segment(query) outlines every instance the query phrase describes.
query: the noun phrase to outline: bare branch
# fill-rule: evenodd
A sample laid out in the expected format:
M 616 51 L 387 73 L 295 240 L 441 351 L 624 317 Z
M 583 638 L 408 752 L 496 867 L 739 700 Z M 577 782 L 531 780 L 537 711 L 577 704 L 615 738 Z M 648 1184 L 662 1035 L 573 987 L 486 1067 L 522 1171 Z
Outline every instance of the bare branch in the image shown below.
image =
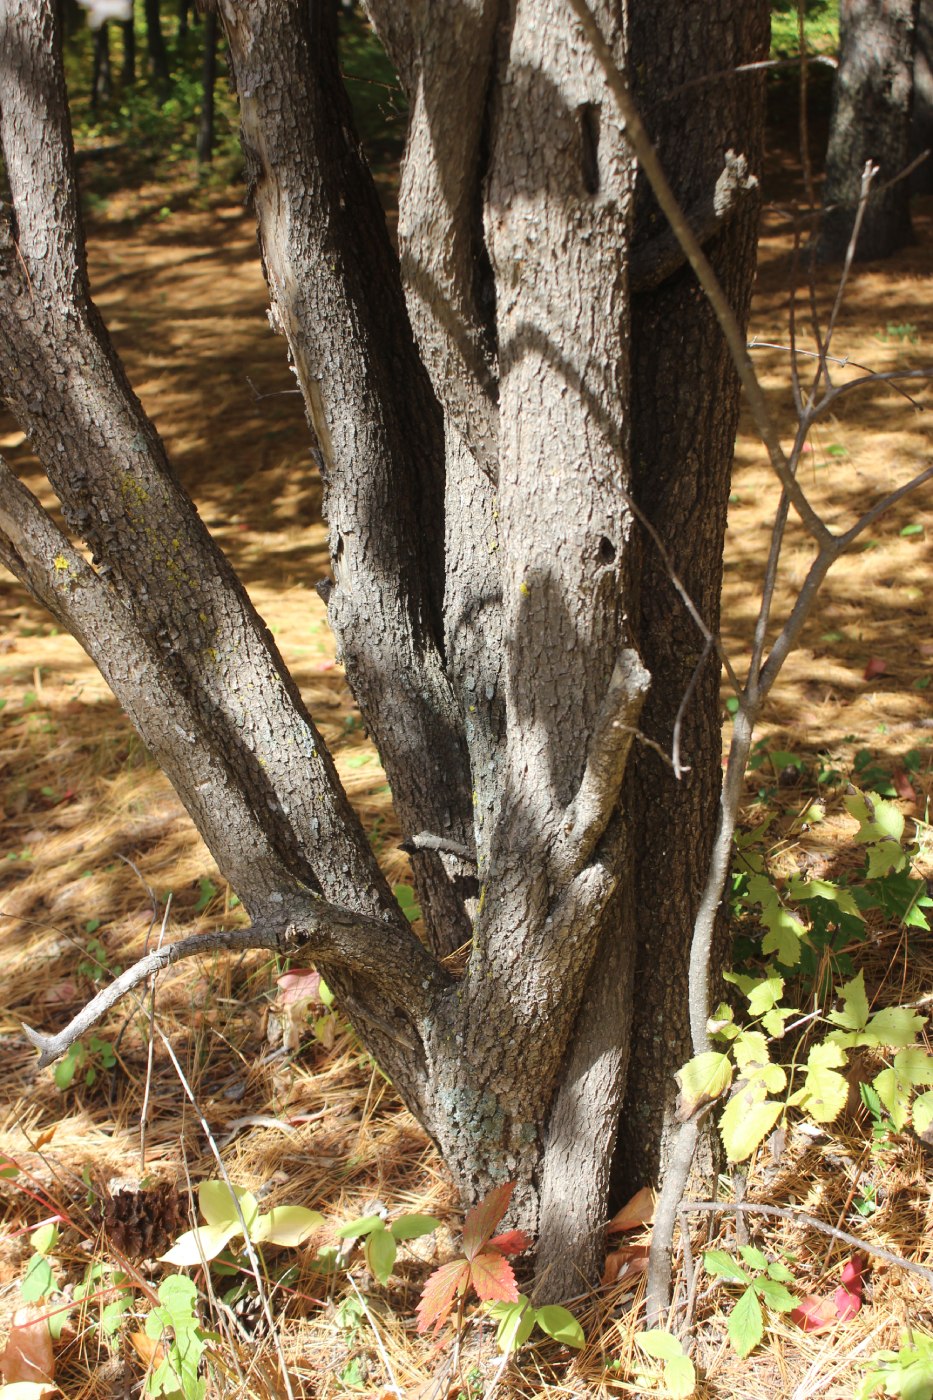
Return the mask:
M 183 938 L 143 956 L 99 992 L 58 1034 L 48 1037 L 25 1025 L 24 1029 L 32 1044 L 40 1051 L 39 1067 L 45 1067 L 66 1052 L 69 1046 L 102 1020 L 108 1011 L 132 989 L 175 962 L 217 951 L 266 949 L 282 956 L 293 956 L 298 952 L 327 966 L 349 969 L 359 976 L 392 982 L 392 995 L 414 1021 L 427 1013 L 437 993 L 451 980 L 407 928 L 385 924 L 320 901 L 308 902 L 298 911 L 284 912 L 276 918 L 253 922 L 248 928 L 222 929 Z
M 555 881 L 561 886 L 573 879 L 586 864 L 604 832 L 617 801 L 628 756 L 651 679 L 636 650 L 627 647 L 618 656 L 589 745 L 585 769 L 578 791 L 564 813 L 559 836 L 551 850 L 551 867 Z

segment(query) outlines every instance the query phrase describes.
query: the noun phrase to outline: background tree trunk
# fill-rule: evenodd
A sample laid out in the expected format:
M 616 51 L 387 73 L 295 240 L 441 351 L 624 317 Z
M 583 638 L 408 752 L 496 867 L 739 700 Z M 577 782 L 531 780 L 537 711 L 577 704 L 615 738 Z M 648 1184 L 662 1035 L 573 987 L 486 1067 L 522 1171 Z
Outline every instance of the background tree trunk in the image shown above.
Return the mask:
M 123 44 L 123 51 L 121 69 L 121 85 L 126 86 L 131 86 L 135 83 L 136 75 L 136 46 L 135 23 L 133 16 L 120 24 Z
M 896 177 L 908 163 L 917 0 L 840 0 L 840 57 L 836 76 L 823 198 L 825 214 L 818 255 L 826 261 L 843 258 L 853 229 L 863 169 L 869 159 L 880 168 L 874 190 L 867 206 L 855 256 L 864 261 L 887 256 L 912 239 L 908 181 L 902 178 L 885 190 L 878 188 Z
M 170 73 L 168 53 L 161 27 L 161 0 L 145 0 L 144 7 L 147 41 L 147 48 L 152 76 L 158 85 L 168 83 Z
M 202 103 L 197 140 L 197 158 L 199 163 L 206 164 L 212 162 L 214 141 L 214 95 L 216 79 L 218 26 L 217 13 L 212 10 L 206 14 L 203 30 L 204 53 L 202 71 Z
M 106 21 L 99 26 L 94 35 L 91 99 L 91 108 L 96 108 L 100 103 L 108 101 L 112 94 L 112 79 L 109 38 L 109 26 Z
M 917 22 L 914 63 L 913 96 L 909 154 L 911 161 L 925 151 L 929 153 L 924 161 L 911 176 L 910 187 L 912 193 L 927 194 L 933 192 L 933 0 L 920 0 Z

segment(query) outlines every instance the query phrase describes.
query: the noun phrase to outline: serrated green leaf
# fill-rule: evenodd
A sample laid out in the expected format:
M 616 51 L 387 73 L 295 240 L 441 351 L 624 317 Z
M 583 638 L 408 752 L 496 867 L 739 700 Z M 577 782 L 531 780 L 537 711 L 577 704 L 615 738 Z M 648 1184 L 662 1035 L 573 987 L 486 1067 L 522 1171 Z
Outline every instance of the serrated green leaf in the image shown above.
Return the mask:
M 761 1340 L 764 1328 L 761 1307 L 754 1288 L 750 1286 L 743 1294 L 733 1309 L 727 1324 L 727 1332 L 734 1348 L 741 1357 L 746 1357 Z
M 385 1228 L 385 1222 L 382 1216 L 377 1214 L 367 1216 L 354 1219 L 336 1231 L 338 1238 L 351 1239 L 360 1238 L 369 1234 L 374 1230 Z
M 768 1264 L 767 1269 L 768 1276 L 781 1282 L 788 1283 L 794 1282 L 794 1275 L 782 1261 L 774 1261 Z
M 404 1241 L 419 1238 L 431 1233 L 440 1228 L 441 1222 L 434 1217 L 426 1215 L 411 1214 L 398 1217 L 391 1225 L 391 1233 L 397 1241 Z
M 914 1099 L 912 1107 L 912 1124 L 915 1132 L 921 1136 L 926 1135 L 933 1123 L 933 1090 L 928 1090 Z
M 749 1245 L 745 1245 L 739 1247 L 739 1253 L 744 1262 L 751 1268 L 760 1272 L 766 1271 L 768 1267 L 768 1261 L 765 1255 L 758 1249 Z
M 324 1218 L 319 1212 L 298 1206 L 273 1207 L 268 1213 L 258 1217 L 250 1233 L 253 1242 L 262 1242 L 285 1247 L 296 1247 L 302 1244 L 324 1225 Z
M 926 1024 L 926 1018 L 905 1007 L 891 1007 L 883 1009 L 872 1016 L 864 1032 L 864 1044 L 885 1046 L 892 1048 L 913 1046 L 919 1034 Z
M 783 965 L 790 967 L 795 966 L 800 958 L 800 943 L 806 933 L 805 926 L 782 902 L 773 884 L 767 876 L 755 874 L 750 877 L 748 883 L 748 903 L 761 905 L 761 920 L 767 931 L 762 942 L 762 950 L 766 955 L 775 954 Z M 772 999 L 768 999 L 768 993 L 764 994 L 765 1005 L 760 1001 L 754 1010 L 750 998 L 750 1009 L 753 1015 L 760 1015 L 776 1003 L 780 996 L 780 990 Z
M 748 1086 L 755 1090 L 755 1099 L 749 1100 L 746 1091 L 742 1091 L 733 1098 L 724 1110 L 719 1127 L 728 1160 L 733 1163 L 746 1160 L 770 1132 L 780 1117 L 783 1110 L 782 1103 L 769 1100 L 761 1101 L 765 1092 L 764 1086 Z
M 693 1058 L 679 1071 L 676 1077 L 681 1091 L 682 1103 L 681 1112 L 684 1118 L 689 1118 L 696 1108 L 719 1097 L 732 1082 L 733 1067 L 727 1054 L 709 1050 Z
M 842 911 L 860 920 L 863 916 L 851 892 L 835 883 L 814 878 L 804 881 L 800 876 L 792 876 L 788 882 L 788 889 L 794 898 L 803 901 L 819 898 L 824 899 L 832 903 Z
M 744 1284 L 749 1284 L 750 1280 L 748 1275 L 738 1262 L 727 1252 L 719 1250 L 707 1250 L 703 1256 L 705 1269 L 711 1275 L 721 1277 L 733 1282 Z
M 855 839 L 862 845 L 888 839 L 900 844 L 905 828 L 905 818 L 895 803 L 883 799 L 876 793 L 865 794 L 857 792 L 844 797 L 844 806 L 859 822 L 859 829 Z
M 813 1046 L 809 1052 L 803 1087 L 792 1096 L 792 1101 L 818 1123 L 828 1123 L 834 1121 L 845 1106 L 849 1092 L 848 1080 L 837 1071 L 837 1067 L 846 1065 L 846 1058 L 839 1044 L 827 1041 Z
M 50 1222 L 34 1230 L 31 1235 L 30 1242 L 36 1253 L 43 1255 L 51 1254 L 59 1240 L 59 1230 L 56 1223 Z
M 669 1360 L 683 1355 L 683 1347 L 679 1339 L 664 1329 L 652 1329 L 634 1334 L 634 1339 L 639 1348 L 651 1357 L 662 1360 Z M 724 1258 L 731 1261 L 731 1257 L 719 1251 L 708 1251 L 709 1254 L 722 1254 Z M 720 1271 L 711 1268 L 707 1265 L 708 1272 L 715 1273 Z
M 669 1394 L 677 1400 L 686 1400 L 695 1393 L 696 1385 L 696 1374 L 693 1362 L 687 1356 L 680 1356 L 669 1359 L 664 1366 L 662 1379 L 665 1387 Z
M 869 1015 L 869 1007 L 864 985 L 864 973 L 860 970 L 855 978 L 837 989 L 837 994 L 843 1001 L 843 1010 L 829 1012 L 828 1020 L 835 1025 L 850 1030 L 859 1030 L 866 1025 Z
M 733 1044 L 733 1051 L 736 1064 L 743 1074 L 746 1074 L 770 1062 L 766 1037 L 761 1032 L 753 1031 L 743 1031 Z
M 374 1277 L 383 1285 L 387 1283 L 395 1263 L 397 1252 L 397 1243 L 392 1234 L 385 1227 L 370 1232 L 366 1240 L 365 1255 L 367 1266 Z
M 797 1306 L 797 1300 L 780 1281 L 770 1278 L 756 1280 L 755 1287 L 759 1295 L 770 1308 L 780 1312 L 790 1312 Z
M 178 1267 L 188 1267 L 212 1260 L 222 1251 L 231 1239 L 244 1233 L 239 1222 L 227 1222 L 223 1224 L 200 1226 L 184 1233 L 178 1238 L 170 1249 L 160 1257 L 161 1262 L 168 1263 Z
M 581 1349 L 585 1344 L 585 1337 L 581 1325 L 569 1310 L 559 1305 L 545 1305 L 537 1310 L 536 1319 L 538 1326 L 548 1335 L 561 1344 L 576 1349 Z
M 866 877 L 870 879 L 883 878 L 893 871 L 898 872 L 907 868 L 909 864 L 908 857 L 899 845 L 891 841 L 883 841 L 866 848 L 867 860 Z
M 248 1189 L 234 1185 L 230 1187 L 224 1180 L 209 1180 L 201 1183 L 198 1190 L 200 1213 L 208 1226 L 222 1226 L 235 1223 L 241 1229 L 240 1213 L 245 1221 L 246 1229 L 250 1231 L 259 1213 L 259 1206 L 256 1198 Z M 238 1214 L 236 1201 L 240 1208 Z

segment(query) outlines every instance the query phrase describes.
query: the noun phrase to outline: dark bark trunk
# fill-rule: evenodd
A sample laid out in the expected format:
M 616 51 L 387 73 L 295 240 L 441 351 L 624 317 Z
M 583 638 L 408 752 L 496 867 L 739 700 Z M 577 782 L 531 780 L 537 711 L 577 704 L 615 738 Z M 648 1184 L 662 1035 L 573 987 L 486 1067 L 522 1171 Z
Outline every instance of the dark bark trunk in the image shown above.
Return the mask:
M 864 261 L 888 256 L 912 239 L 908 180 L 897 179 L 908 163 L 917 0 L 840 0 L 840 54 L 835 86 L 823 197 L 825 213 L 818 253 L 823 260 L 839 260 L 845 255 L 854 225 L 863 170 L 868 160 L 879 168 L 874 190 L 866 208 L 855 256 Z
M 189 28 L 189 17 L 191 9 L 191 0 L 178 0 L 178 36 L 180 41 L 184 40 L 187 36 Z
M 132 16 L 127 21 L 121 22 L 121 29 L 123 45 L 123 50 L 120 81 L 123 86 L 132 86 L 136 79 L 136 47 L 135 22 Z
M 145 0 L 144 6 L 147 40 L 147 49 L 152 76 L 159 85 L 167 84 L 170 73 L 168 53 L 161 27 L 161 0 Z
M 202 70 L 202 105 L 197 140 L 197 158 L 199 163 L 206 164 L 212 162 L 214 142 L 214 95 L 216 79 L 218 24 L 216 12 L 210 11 L 206 16 L 203 32 L 204 52 Z
M 919 194 L 933 193 L 933 0 L 920 0 L 917 23 L 914 64 L 913 95 L 909 156 L 911 160 L 925 152 L 927 157 L 911 177 L 911 192 Z
M 100 103 L 108 101 L 112 94 L 112 78 L 109 41 L 109 25 L 105 22 L 99 26 L 94 37 L 91 98 L 91 106 L 95 110 Z

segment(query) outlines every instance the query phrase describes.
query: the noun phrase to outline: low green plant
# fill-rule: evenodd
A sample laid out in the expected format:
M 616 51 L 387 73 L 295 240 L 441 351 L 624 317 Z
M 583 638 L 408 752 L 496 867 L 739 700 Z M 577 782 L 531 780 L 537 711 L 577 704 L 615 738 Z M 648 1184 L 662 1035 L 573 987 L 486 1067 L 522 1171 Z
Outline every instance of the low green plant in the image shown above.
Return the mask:
M 904 1400 L 933 1400 L 933 1337 L 907 1329 L 901 1334 L 899 1351 L 880 1351 L 873 1356 L 861 1385 L 856 1393 L 856 1400 L 868 1400 L 875 1395 L 896 1396 Z
M 168 1400 L 205 1400 L 207 1381 L 201 1374 L 204 1352 L 208 1342 L 221 1340 L 216 1335 L 202 1328 L 197 1314 L 198 1292 L 195 1283 L 185 1276 L 174 1274 L 164 1279 L 158 1289 L 158 1303 L 147 1316 L 145 1324 L 146 1335 L 161 1346 L 162 1357 L 147 1376 L 145 1390 L 146 1395 L 164 1397 Z
M 383 1285 L 387 1283 L 396 1262 L 398 1244 L 428 1235 L 440 1227 L 441 1222 L 432 1216 L 413 1214 L 400 1215 L 391 1225 L 380 1215 L 374 1214 L 351 1221 L 337 1231 L 338 1237 L 349 1242 L 365 1239 L 364 1252 L 366 1264 L 371 1274 Z
M 57 1088 L 62 1091 L 68 1089 L 80 1074 L 86 1087 L 92 1087 L 101 1072 L 109 1072 L 116 1065 L 116 1053 L 112 1043 L 92 1033 L 86 1043 L 82 1039 L 73 1043 L 54 1067 L 53 1078 Z
M 299 1206 L 278 1206 L 261 1215 L 256 1197 L 244 1187 L 230 1186 L 223 1180 L 208 1180 L 200 1184 L 198 1191 L 199 1210 L 206 1223 L 182 1234 L 167 1253 L 160 1257 L 162 1262 L 181 1267 L 207 1263 L 214 1259 L 231 1243 L 244 1236 L 252 1243 L 296 1248 L 315 1234 L 325 1222 L 321 1213 Z
M 513 1352 L 523 1345 L 536 1327 L 546 1335 L 568 1347 L 579 1349 L 586 1345 L 582 1327 L 569 1310 L 559 1305 L 545 1305 L 535 1308 L 525 1294 L 520 1294 L 515 1301 L 498 1301 L 487 1304 L 488 1313 L 498 1322 L 496 1337 L 497 1345 L 502 1352 Z
M 685 1400 L 694 1393 L 696 1386 L 696 1373 L 693 1363 L 686 1354 L 680 1341 L 669 1332 L 662 1329 L 654 1329 L 636 1334 L 634 1339 L 639 1349 L 654 1360 L 663 1362 L 659 1381 L 667 1392 L 677 1400 Z M 638 1372 L 635 1379 L 643 1383 L 654 1381 L 657 1377 Z
M 709 1274 L 741 1288 L 741 1292 L 728 1320 L 727 1331 L 732 1346 L 740 1356 L 746 1357 L 760 1341 L 764 1332 L 764 1316 L 762 1304 L 777 1312 L 790 1313 L 798 1302 L 785 1285 L 793 1281 L 793 1275 L 780 1261 L 769 1261 L 763 1253 L 752 1246 L 746 1245 L 739 1248 L 739 1253 L 746 1267 L 742 1267 L 732 1255 L 722 1250 L 704 1251 L 704 1266 Z

